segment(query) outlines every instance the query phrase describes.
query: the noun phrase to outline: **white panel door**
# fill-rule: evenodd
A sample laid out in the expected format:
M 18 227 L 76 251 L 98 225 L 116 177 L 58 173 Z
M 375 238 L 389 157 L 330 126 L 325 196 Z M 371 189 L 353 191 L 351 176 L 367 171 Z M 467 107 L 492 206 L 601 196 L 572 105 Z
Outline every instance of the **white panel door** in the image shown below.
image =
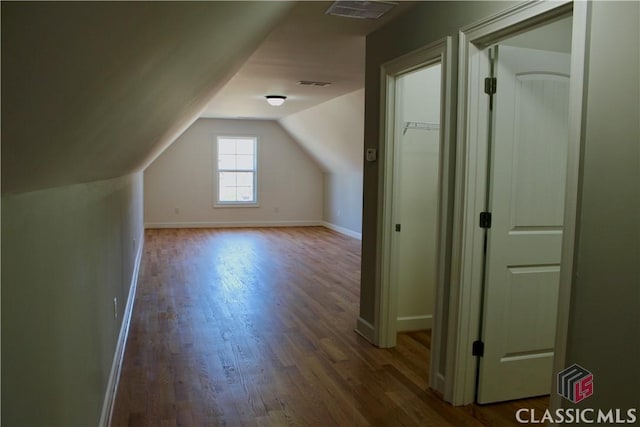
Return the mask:
M 494 100 L 489 206 L 492 217 L 492 226 L 487 232 L 487 240 L 482 337 L 484 344 L 484 356 L 480 358 L 477 400 L 480 404 L 549 394 L 551 388 L 553 353 L 555 334 L 563 217 L 568 130 L 569 54 L 503 46 L 499 46 L 496 65 L 497 89 Z

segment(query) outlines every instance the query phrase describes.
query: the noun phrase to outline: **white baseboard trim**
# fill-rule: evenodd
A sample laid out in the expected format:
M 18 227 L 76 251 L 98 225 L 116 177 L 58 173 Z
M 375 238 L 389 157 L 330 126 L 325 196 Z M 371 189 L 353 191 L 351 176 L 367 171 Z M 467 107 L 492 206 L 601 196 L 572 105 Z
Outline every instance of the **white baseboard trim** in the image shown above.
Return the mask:
M 345 235 L 351 237 L 355 238 L 359 240 L 362 240 L 362 233 L 356 232 L 346 228 L 327 222 L 322 222 L 323 226 L 337 232 Z
M 422 315 L 420 316 L 416 316 L 398 317 L 396 323 L 396 330 L 399 332 L 404 332 L 431 329 L 433 322 L 433 315 Z
M 259 227 L 295 227 L 318 226 L 323 226 L 323 221 L 305 220 L 294 220 L 292 221 L 244 221 L 212 222 L 208 221 L 200 222 L 157 222 L 145 223 L 145 229 L 181 228 L 236 228 Z
M 355 331 L 358 334 L 374 345 L 376 345 L 375 333 L 375 329 L 373 325 L 367 321 L 359 317 L 357 321 L 357 325 Z
M 111 369 L 102 410 L 99 426 L 104 427 L 110 426 L 115 402 L 116 394 L 120 377 L 123 360 L 129 329 L 138 280 L 138 276 L 143 252 L 144 242 L 144 231 L 138 240 L 139 244 L 137 249 L 127 302 L 123 313 L 123 317 Z

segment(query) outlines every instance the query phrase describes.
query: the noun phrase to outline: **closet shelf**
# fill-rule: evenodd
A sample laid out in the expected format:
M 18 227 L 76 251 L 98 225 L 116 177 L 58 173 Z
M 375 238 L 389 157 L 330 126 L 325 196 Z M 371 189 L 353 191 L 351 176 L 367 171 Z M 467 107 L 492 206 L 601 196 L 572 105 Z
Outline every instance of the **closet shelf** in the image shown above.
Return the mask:
M 431 131 L 437 131 L 441 128 L 439 123 L 422 122 L 413 122 L 407 121 L 404 126 L 403 135 L 406 135 L 407 130 L 411 129 Z

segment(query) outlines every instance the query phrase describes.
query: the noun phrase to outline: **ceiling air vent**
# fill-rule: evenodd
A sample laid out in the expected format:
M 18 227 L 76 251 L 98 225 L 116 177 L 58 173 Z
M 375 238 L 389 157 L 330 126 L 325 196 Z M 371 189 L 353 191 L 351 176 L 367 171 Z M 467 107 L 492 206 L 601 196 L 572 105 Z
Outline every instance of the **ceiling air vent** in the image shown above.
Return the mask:
M 327 10 L 325 14 L 336 16 L 359 19 L 377 19 L 379 18 L 393 8 L 398 3 L 382 1 L 335 1 Z
M 331 84 L 330 82 L 310 81 L 304 80 L 298 81 L 298 85 L 306 86 L 310 86 L 321 87 L 327 86 Z

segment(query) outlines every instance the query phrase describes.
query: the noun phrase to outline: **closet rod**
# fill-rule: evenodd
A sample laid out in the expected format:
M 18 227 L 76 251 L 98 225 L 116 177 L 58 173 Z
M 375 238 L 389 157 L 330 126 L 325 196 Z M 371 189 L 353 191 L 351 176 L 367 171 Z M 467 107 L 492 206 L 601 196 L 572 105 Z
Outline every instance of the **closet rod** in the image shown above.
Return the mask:
M 424 122 L 413 122 L 407 121 L 404 126 L 403 135 L 405 135 L 408 129 L 426 130 L 431 131 L 440 130 L 440 123 Z

